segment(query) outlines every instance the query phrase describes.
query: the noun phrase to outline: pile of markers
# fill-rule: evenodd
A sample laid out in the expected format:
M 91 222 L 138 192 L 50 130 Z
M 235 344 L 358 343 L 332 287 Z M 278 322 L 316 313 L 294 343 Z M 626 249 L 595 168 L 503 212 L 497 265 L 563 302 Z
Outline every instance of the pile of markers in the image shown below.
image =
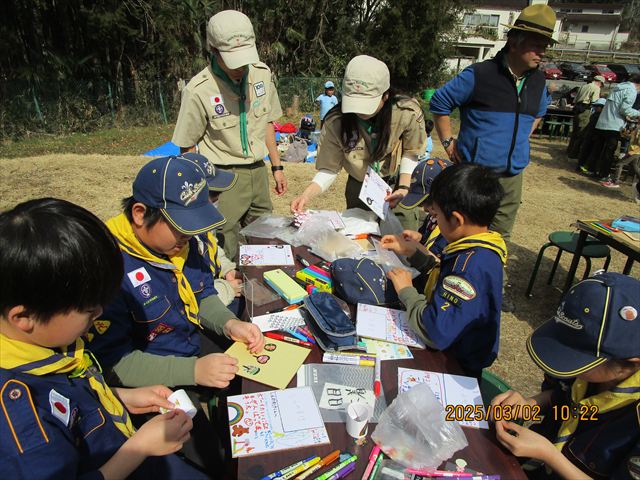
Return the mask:
M 344 478 L 353 472 L 356 468 L 357 455 L 346 453 L 341 455 L 340 451 L 336 450 L 324 457 L 314 456 L 305 459 L 263 477 L 261 480 L 287 480 L 292 479 L 301 480 L 309 478 L 314 474 L 338 461 L 339 463 L 327 471 L 318 476 L 312 477 L 316 480 L 336 480 Z
M 312 334 L 306 326 L 297 326 L 295 327 L 282 330 L 283 333 L 269 332 L 265 332 L 263 336 L 270 338 L 295 344 L 303 346 L 311 349 L 316 343 L 316 341 Z

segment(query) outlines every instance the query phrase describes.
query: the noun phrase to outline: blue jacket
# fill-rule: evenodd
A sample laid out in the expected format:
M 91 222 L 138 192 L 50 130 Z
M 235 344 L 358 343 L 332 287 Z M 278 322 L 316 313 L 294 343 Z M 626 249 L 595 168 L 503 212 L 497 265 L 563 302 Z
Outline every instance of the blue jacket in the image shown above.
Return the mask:
M 574 464 L 592 478 L 618 480 L 634 478 L 630 475 L 631 471 L 637 471 L 640 460 L 640 402 L 636 401 L 624 407 L 603 414 L 597 413 L 597 420 L 581 420 L 576 431 L 562 449 L 562 453 Z M 572 381 L 562 381 L 546 377 L 542 389 L 552 389 L 551 405 L 561 406 L 566 405 L 571 406 L 571 389 Z M 554 443 L 561 424 L 560 414 L 554 414 L 547 412 L 541 424 L 531 427 Z M 543 466 L 532 478 L 562 478 L 554 473 L 547 476 Z
M 148 263 L 122 250 L 125 274 L 118 294 L 112 303 L 106 307 L 100 319 L 95 321 L 88 335 L 90 347 L 104 367 L 112 367 L 123 357 L 134 350 L 165 356 L 194 357 L 200 353 L 200 342 L 199 327 L 188 320 L 184 310 L 184 305 L 179 295 L 175 275 L 165 265 Z M 200 251 L 202 245 L 194 236 L 189 243 L 189 253 L 184 268 L 184 272 L 198 302 L 207 297 L 216 294 L 211 270 Z M 145 281 L 140 283 L 132 279 L 133 272 L 140 272 Z
M 111 458 L 126 440 L 125 435 L 117 428 L 89 385 L 86 378 L 70 378 L 64 374 L 37 376 L 0 368 L 0 386 L 2 409 L 0 415 L 0 468 L 3 478 L 15 480 L 24 479 L 103 479 L 98 469 Z M 143 463 L 129 478 L 154 479 L 208 478 L 174 455 L 162 457 L 148 457 Z M 53 390 L 69 401 L 68 409 L 63 405 L 59 407 L 68 413 L 67 424 L 52 412 L 55 406 L 49 395 Z
M 430 103 L 430 111 L 435 114 L 449 115 L 457 106 L 460 110 L 461 125 L 457 141 L 457 147 L 464 161 L 483 165 L 505 175 L 517 175 L 528 165 L 530 157 L 529 139 L 535 119 L 544 116 L 550 99 L 545 82 L 544 74 L 538 70 L 529 71 L 519 94 L 512 76 L 508 69 L 503 51 L 494 58 L 468 67 L 446 84 L 435 92 Z
M 640 115 L 640 111 L 632 109 L 638 93 L 633 83 L 629 82 L 625 82 L 617 85 L 611 90 L 604 108 L 595 127 L 600 130 L 617 131 L 621 131 L 626 122 L 626 117 L 636 117 Z

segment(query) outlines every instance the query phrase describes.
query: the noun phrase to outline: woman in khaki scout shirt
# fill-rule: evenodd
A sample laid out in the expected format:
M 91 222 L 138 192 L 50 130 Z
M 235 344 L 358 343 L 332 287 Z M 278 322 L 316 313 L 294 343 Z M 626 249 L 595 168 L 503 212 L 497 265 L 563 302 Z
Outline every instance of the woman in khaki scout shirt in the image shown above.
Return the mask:
M 282 114 L 279 98 L 269 68 L 259 61 L 251 19 L 240 12 L 227 9 L 211 17 L 207 27 L 207 44 L 212 53 L 211 63 L 191 80 L 183 91 L 181 106 L 172 141 L 181 148 L 181 152 L 197 150 L 218 168 L 234 171 L 238 179 L 233 188 L 221 194 L 217 207 L 227 220 L 221 230 L 225 240 L 224 248 L 230 260 L 236 257 L 238 246 L 239 225 L 249 223 L 253 218 L 272 211 L 269 187 L 269 176 L 264 160 L 268 152 L 275 184 L 275 193 L 279 196 L 286 192 L 287 184 L 277 149 L 273 124 Z
M 292 201 L 290 209 L 294 212 L 303 211 L 311 199 L 323 192 L 331 185 L 343 167 L 349 175 L 345 192 L 347 207 L 369 209 L 358 197 L 368 167 L 370 166 L 383 177 L 392 177 L 399 173 L 394 192 L 386 198 L 393 207 L 408 193 L 412 173 L 419 157 L 424 151 L 427 139 L 422 111 L 418 103 L 410 98 L 392 94 L 390 90 L 390 77 L 388 68 L 384 63 L 370 56 L 362 55 L 353 58 L 346 67 L 342 90 L 343 94 L 341 106 L 336 106 L 326 115 L 320 138 L 316 166 L 318 172 L 302 194 Z M 404 227 L 417 230 L 418 220 L 417 211 L 397 208 L 394 212 L 399 215 Z

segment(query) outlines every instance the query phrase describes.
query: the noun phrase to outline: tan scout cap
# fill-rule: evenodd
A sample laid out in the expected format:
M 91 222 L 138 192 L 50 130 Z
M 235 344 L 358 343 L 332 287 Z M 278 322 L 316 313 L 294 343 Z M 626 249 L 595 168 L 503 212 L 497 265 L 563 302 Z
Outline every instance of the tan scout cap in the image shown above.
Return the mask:
M 382 95 L 390 88 L 390 76 L 389 71 L 385 63 L 373 57 L 365 55 L 361 55 L 353 58 L 347 65 L 344 76 L 342 90 L 343 95 L 341 108 L 343 113 L 356 113 L 366 115 L 370 115 L 374 113 L 379 105 Z
M 211 17 L 208 23 L 207 30 L 207 44 L 210 49 L 218 49 L 225 64 L 229 69 L 236 69 L 251 64 L 259 62 L 259 58 L 255 43 L 255 34 L 250 19 L 242 13 L 234 10 L 225 10 Z

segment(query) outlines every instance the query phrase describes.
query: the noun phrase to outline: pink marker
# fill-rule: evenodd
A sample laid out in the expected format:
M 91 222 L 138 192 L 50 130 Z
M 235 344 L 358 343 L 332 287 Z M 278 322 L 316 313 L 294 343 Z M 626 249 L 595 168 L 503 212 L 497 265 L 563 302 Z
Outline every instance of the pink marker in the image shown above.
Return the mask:
M 409 468 L 404 470 L 407 473 L 424 476 L 441 477 L 472 477 L 474 474 L 467 472 L 459 472 L 436 470 L 423 470 L 409 469 Z
M 377 458 L 380 454 L 381 450 L 379 446 L 375 445 L 372 450 L 369 457 L 369 461 L 367 466 L 360 480 L 367 480 L 373 469 L 376 462 Z
M 380 395 L 382 387 L 381 382 L 381 361 L 379 356 L 376 356 L 375 364 L 374 377 L 374 394 L 376 398 Z

